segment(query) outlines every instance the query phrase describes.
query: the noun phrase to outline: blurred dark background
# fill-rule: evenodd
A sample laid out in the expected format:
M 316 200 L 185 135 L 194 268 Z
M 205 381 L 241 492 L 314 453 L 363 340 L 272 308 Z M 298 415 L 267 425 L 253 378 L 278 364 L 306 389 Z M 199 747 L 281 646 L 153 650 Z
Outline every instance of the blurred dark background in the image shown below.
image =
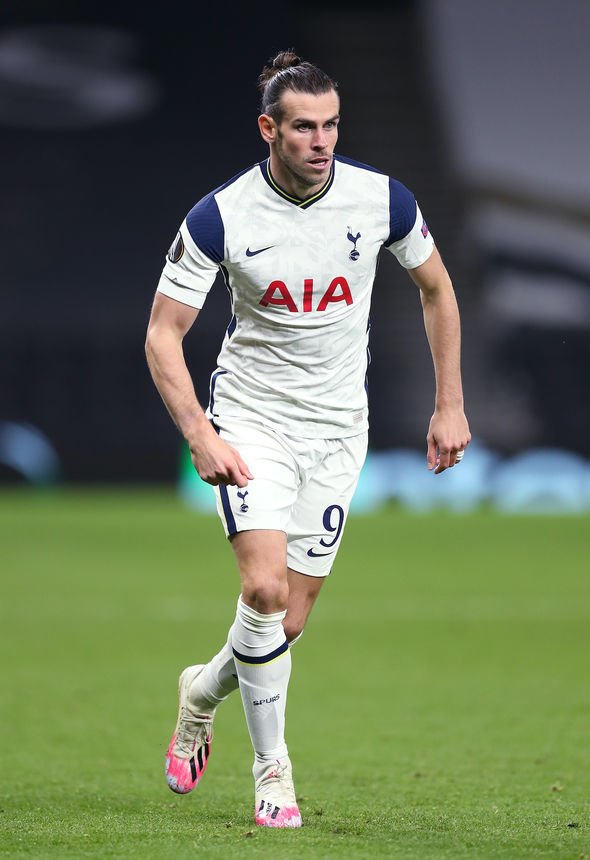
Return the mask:
M 215 7 L 173 2 L 165 4 L 23 2 L 2 12 L 0 31 L 0 136 L 2 143 L 2 292 L 0 334 L 0 450 L 18 426 L 36 428 L 55 450 L 64 481 L 172 481 L 177 474 L 179 438 L 147 374 L 143 344 L 150 305 L 167 250 L 187 210 L 204 194 L 267 153 L 257 131 L 257 76 L 266 59 L 287 46 L 323 67 L 340 83 L 343 121 L 338 151 L 391 173 L 414 191 L 454 280 L 463 313 L 465 396 L 473 431 L 482 442 L 505 454 L 548 445 L 590 456 L 587 369 L 590 362 L 590 191 L 588 111 L 590 8 L 583 0 L 484 3 L 465 0 L 345 3 L 226 4 Z M 374 295 L 370 381 L 373 448 L 422 447 L 433 398 L 433 379 L 416 290 L 393 258 L 383 254 Z M 185 346 L 201 403 L 207 400 L 208 381 L 230 313 L 226 289 L 218 282 Z M 0 479 L 20 480 L 15 458 L 1 456 Z

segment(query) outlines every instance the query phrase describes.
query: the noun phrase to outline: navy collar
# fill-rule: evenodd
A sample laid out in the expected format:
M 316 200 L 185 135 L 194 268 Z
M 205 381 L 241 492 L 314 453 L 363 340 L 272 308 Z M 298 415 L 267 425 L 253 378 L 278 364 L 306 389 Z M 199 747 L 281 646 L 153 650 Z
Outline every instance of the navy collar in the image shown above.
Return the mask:
M 318 192 L 311 197 L 303 200 L 288 193 L 278 184 L 272 175 L 270 169 L 270 159 L 267 159 L 259 164 L 263 177 L 271 189 L 281 197 L 301 209 L 306 209 L 326 195 L 333 183 L 335 172 L 335 159 L 333 155 L 330 174 L 326 182 Z

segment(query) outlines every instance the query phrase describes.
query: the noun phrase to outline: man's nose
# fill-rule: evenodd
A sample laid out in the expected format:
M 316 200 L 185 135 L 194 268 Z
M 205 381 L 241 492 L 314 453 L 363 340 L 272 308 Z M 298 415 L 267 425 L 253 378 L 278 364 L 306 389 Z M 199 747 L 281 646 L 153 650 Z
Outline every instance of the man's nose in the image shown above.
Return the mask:
M 326 136 L 322 129 L 315 132 L 312 142 L 312 148 L 317 149 L 324 149 L 327 145 L 327 141 Z

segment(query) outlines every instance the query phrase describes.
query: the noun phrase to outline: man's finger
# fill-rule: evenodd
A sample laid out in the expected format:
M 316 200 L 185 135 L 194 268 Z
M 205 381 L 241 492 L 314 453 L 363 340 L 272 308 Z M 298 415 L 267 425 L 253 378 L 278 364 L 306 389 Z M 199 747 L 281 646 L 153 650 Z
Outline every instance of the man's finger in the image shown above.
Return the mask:
M 231 485 L 235 485 L 241 488 L 248 486 L 248 479 L 247 475 L 243 473 L 237 461 L 237 462 L 228 469 L 228 483 Z
M 230 449 L 235 459 L 235 462 L 240 472 L 241 476 L 250 479 L 254 478 L 247 465 L 239 453 L 234 447 L 228 446 Z
M 427 465 L 429 470 L 434 469 L 437 464 L 436 444 L 433 439 L 429 438 L 427 440 Z
M 440 474 L 452 465 L 451 460 L 451 451 L 447 448 L 439 448 L 439 453 L 438 464 L 434 474 Z
M 250 471 L 247 465 L 243 460 L 240 455 L 236 452 L 236 457 L 238 465 L 240 469 L 241 473 L 249 479 L 253 479 L 254 477 Z

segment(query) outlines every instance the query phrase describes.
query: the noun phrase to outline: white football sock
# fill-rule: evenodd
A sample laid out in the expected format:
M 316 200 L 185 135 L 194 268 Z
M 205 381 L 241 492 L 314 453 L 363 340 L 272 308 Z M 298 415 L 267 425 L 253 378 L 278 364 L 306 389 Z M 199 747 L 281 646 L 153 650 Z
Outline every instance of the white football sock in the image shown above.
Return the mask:
M 197 677 L 191 690 L 191 700 L 195 706 L 206 712 L 211 712 L 235 690 L 239 688 L 238 677 L 234 661 L 231 641 L 233 625 L 229 632 L 227 641 L 223 647 L 211 660 Z M 288 644 L 290 649 L 303 635 L 303 630 Z
M 229 632 L 227 641 L 221 650 L 211 660 L 197 677 L 191 689 L 191 702 L 202 709 L 209 713 L 232 692 L 238 687 L 238 678 L 234 662 L 231 641 L 233 626 Z
M 282 624 L 287 610 L 270 614 L 260 613 L 242 602 L 240 597 L 231 636 L 233 652 L 247 724 L 257 761 L 271 760 L 285 757 L 288 753 L 284 737 L 286 697 L 291 668 L 291 656 Z

